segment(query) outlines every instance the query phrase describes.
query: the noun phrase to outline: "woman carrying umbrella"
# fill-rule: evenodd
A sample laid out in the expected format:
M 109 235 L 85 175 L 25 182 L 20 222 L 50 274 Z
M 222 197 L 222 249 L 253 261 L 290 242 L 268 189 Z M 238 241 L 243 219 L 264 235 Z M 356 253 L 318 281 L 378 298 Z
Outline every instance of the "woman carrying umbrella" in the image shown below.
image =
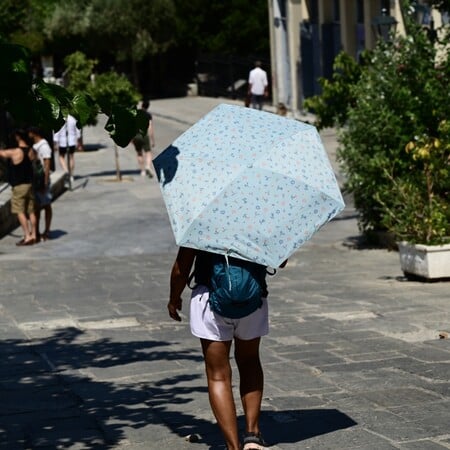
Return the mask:
M 262 306 L 245 317 L 234 319 L 223 317 L 212 310 L 209 306 L 209 291 L 206 280 L 201 280 L 201 276 L 198 272 L 199 259 L 205 253 L 181 246 L 172 269 L 170 283 L 170 299 L 168 305 L 169 314 L 172 319 L 180 321 L 181 319 L 178 313 L 182 307 L 181 295 L 189 281 L 189 276 L 195 261 L 196 285 L 192 293 L 190 309 L 190 325 L 192 334 L 200 339 L 205 363 L 210 404 L 229 450 L 241 450 L 238 430 L 236 410 L 232 389 L 232 374 L 229 357 L 232 342 L 235 342 L 235 357 L 240 377 L 240 395 L 245 415 L 246 428 L 243 450 L 258 450 L 266 447 L 259 428 L 259 423 L 264 377 L 259 355 L 260 338 L 268 333 L 268 318 L 267 291 L 262 299 Z M 208 267 L 203 267 L 202 273 L 208 273 Z
M 313 236 L 320 227 L 339 213 L 345 206 L 330 161 L 317 131 L 313 126 L 273 114 L 239 106 L 221 104 L 216 107 L 180 136 L 153 161 L 176 241 L 180 249 L 172 270 L 169 314 L 175 320 L 180 320 L 181 295 L 188 281 L 189 274 L 200 253 L 184 247 L 193 247 L 207 251 L 215 251 L 237 259 L 257 262 L 263 266 L 277 267 Z M 245 450 L 265 448 L 259 429 L 259 418 L 263 387 L 263 375 L 259 355 L 260 337 L 268 333 L 267 292 L 261 294 L 257 308 L 238 318 L 213 311 L 217 291 L 196 280 L 197 285 L 192 294 L 190 320 L 192 334 L 200 338 L 205 360 L 210 402 L 229 449 L 239 449 L 236 410 L 232 394 L 229 354 L 233 339 L 235 343 L 235 357 L 240 375 L 240 392 L 246 419 Z M 231 296 L 230 304 L 237 299 Z

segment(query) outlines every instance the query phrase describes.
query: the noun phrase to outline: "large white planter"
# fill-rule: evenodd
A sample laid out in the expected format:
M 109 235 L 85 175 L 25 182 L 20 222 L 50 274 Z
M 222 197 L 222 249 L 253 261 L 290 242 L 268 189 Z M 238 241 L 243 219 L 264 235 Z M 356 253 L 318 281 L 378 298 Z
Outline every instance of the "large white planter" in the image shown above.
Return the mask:
M 398 246 L 400 258 L 401 268 L 406 275 L 410 274 L 428 279 L 450 278 L 450 244 L 444 245 L 431 245 L 411 244 L 407 242 L 399 242 Z

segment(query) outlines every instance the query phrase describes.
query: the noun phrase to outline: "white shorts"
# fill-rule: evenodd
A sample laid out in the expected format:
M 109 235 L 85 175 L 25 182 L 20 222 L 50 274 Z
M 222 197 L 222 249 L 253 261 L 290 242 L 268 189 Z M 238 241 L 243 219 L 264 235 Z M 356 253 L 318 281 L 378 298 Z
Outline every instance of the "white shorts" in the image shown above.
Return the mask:
M 242 340 L 248 340 L 267 335 L 269 330 L 268 315 L 268 303 L 266 298 L 262 298 L 263 302 L 262 306 L 252 313 L 244 318 L 236 319 L 226 318 L 212 311 L 208 302 L 209 296 L 209 290 L 204 286 L 199 286 L 193 289 L 190 306 L 190 325 L 192 334 L 197 337 L 214 341 L 229 341 L 236 337 Z

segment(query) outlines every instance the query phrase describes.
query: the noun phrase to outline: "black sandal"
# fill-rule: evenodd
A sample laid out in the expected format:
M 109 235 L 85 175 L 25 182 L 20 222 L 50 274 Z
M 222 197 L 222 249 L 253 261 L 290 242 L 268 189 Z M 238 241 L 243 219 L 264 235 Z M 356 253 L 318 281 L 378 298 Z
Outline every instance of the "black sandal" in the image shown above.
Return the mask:
M 267 448 L 268 448 L 268 444 L 266 443 L 262 437 L 261 433 L 246 432 L 244 435 L 243 444 L 243 450 L 263 450 Z

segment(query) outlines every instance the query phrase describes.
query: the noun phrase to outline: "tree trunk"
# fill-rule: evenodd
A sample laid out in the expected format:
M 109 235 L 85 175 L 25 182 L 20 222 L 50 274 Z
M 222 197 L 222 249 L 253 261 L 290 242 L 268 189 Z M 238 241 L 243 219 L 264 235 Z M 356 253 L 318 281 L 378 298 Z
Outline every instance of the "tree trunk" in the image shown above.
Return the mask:
M 114 142 L 115 159 L 116 171 L 116 175 L 117 181 L 122 181 L 122 177 L 120 168 L 119 159 L 119 153 L 117 145 Z

